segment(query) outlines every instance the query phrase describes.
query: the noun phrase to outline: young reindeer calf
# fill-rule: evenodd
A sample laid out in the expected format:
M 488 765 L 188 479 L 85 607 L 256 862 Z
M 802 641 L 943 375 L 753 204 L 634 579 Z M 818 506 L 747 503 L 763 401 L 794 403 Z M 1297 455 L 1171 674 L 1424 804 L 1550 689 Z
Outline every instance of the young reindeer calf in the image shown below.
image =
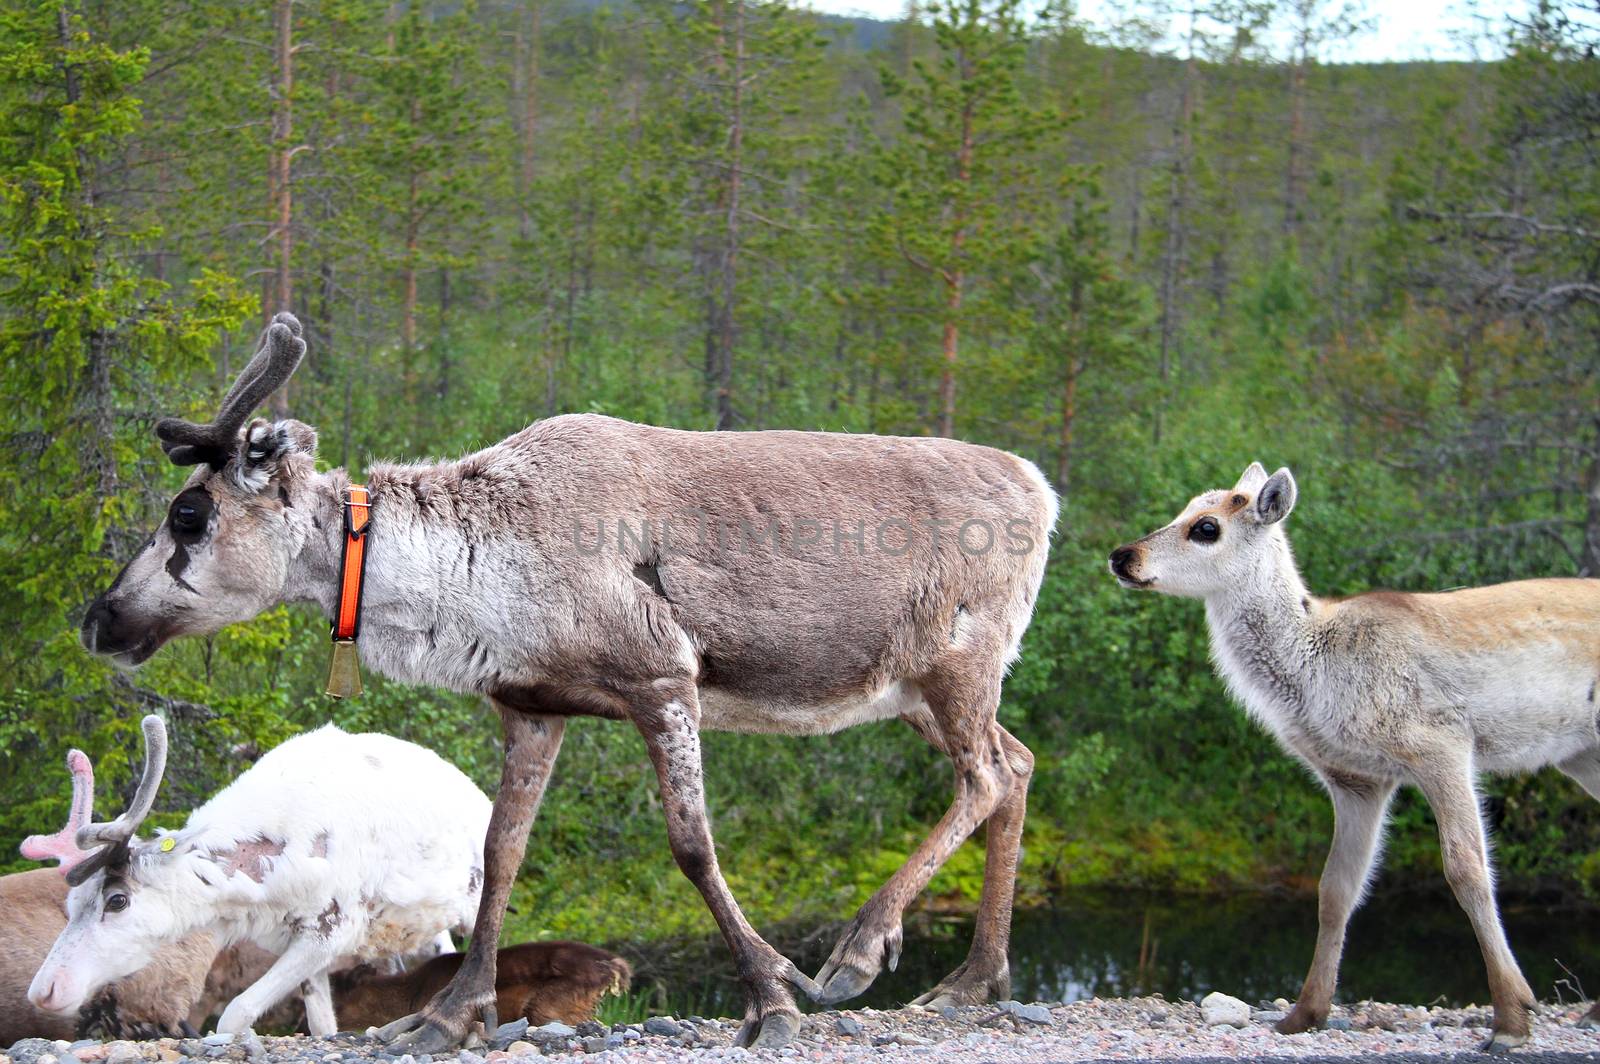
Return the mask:
M 618 955 L 583 942 L 558 941 L 527 943 L 498 950 L 495 985 L 497 1018 L 503 1022 L 525 1018 L 534 1026 L 557 1020 L 574 1025 L 594 1018 L 601 999 L 608 993 L 619 994 L 629 989 L 632 973 L 629 963 Z M 378 976 L 365 967 L 336 975 L 332 985 L 340 1029 L 364 1030 L 369 1027 L 383 1026 L 419 1011 L 456 976 L 466 956 L 460 953 L 445 953 L 408 972 Z
M 1310 595 L 1295 565 L 1282 524 L 1296 501 L 1296 482 L 1287 468 L 1270 475 L 1254 462 L 1231 490 L 1200 494 L 1168 525 L 1110 554 L 1110 569 L 1122 585 L 1204 600 L 1213 657 L 1232 694 L 1284 747 L 1311 767 L 1331 795 L 1336 829 L 1319 889 L 1319 931 L 1312 965 L 1298 1002 L 1277 1029 L 1295 1034 L 1322 1024 L 1329 1014 L 1348 919 L 1362 897 L 1378 852 L 1386 808 L 1399 783 L 1420 787 L 1437 819 L 1446 878 L 1474 927 L 1486 963 L 1494 1009 L 1493 1032 L 1484 1049 L 1503 1051 L 1527 1042 L 1534 995 L 1516 964 L 1499 920 L 1475 780 L 1479 772 L 1512 773 L 1554 765 L 1600 799 L 1600 735 L 1597 731 L 1596 672 L 1600 654 L 1600 580 L 1546 578 L 1435 594 L 1376 592 L 1335 601 Z M 1580 1023 L 1600 1024 L 1600 1003 Z

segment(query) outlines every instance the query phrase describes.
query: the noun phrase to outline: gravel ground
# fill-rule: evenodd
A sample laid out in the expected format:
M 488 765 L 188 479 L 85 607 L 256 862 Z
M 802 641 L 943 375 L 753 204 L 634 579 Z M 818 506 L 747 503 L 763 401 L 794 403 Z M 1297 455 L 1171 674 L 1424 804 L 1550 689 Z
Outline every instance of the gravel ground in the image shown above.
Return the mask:
M 1298 1064 L 1381 1053 L 1397 1064 L 1426 1056 L 1426 1064 L 1475 1061 L 1490 1018 L 1487 1008 L 1448 1009 L 1369 1003 L 1337 1008 L 1327 1031 L 1282 1037 L 1270 1029 L 1288 1003 L 1280 1001 L 1252 1010 L 1243 1027 L 1206 1024 L 1198 1005 L 1155 997 L 1028 1005 L 1014 1003 L 957 1009 L 825 1012 L 807 1016 L 796 1042 L 778 1051 L 749 1052 L 730 1046 L 739 1021 L 654 1017 L 642 1024 L 527 1027 L 525 1021 L 503 1025 L 489 1042 L 447 1057 L 394 1057 L 367 1035 L 340 1034 L 326 1041 L 303 1037 L 211 1036 L 204 1038 L 72 1043 L 25 1039 L 0 1056 L 0 1064 L 174 1064 L 189 1060 L 225 1064 L 507 1064 L 525 1056 L 594 1054 L 597 1064 L 652 1061 L 771 1060 L 902 1062 L 934 1059 L 980 1062 L 1068 1062 L 1138 1059 L 1202 1062 L 1255 1058 Z M 1512 1055 L 1527 1062 L 1600 1061 L 1600 1032 L 1573 1027 L 1583 1009 L 1543 1006 L 1538 1014 L 1531 1043 Z

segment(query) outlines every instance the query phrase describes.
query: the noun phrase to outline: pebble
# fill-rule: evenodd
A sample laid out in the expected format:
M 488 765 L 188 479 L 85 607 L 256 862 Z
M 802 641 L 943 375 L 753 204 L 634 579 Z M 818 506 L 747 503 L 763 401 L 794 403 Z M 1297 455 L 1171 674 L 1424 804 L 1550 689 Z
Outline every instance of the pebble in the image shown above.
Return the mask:
M 243 1049 L 248 1060 L 253 1062 L 261 1060 L 267 1053 L 261 1039 L 252 1028 L 248 1028 L 238 1036 L 238 1043 Z
M 1025 1004 L 1012 1000 L 1007 1000 L 1000 1003 L 998 1007 L 1004 1012 L 1024 1022 L 1039 1025 L 1049 1025 L 1054 1021 L 1049 1009 L 1039 1004 Z
M 202 1040 L 203 1045 L 214 1047 L 217 1046 L 226 1046 L 231 1045 L 235 1037 L 233 1033 L 213 1033 L 205 1036 Z
M 681 1027 L 677 1022 L 668 1017 L 657 1016 L 648 1018 L 643 1025 L 644 1033 L 668 1037 L 673 1037 L 680 1033 Z
M 1490 1014 L 1483 1008 L 1451 1009 L 1360 1003 L 1340 1006 L 1328 1029 L 1289 1038 L 1276 1035 L 1270 1025 L 1277 1001 L 1248 1012 L 1248 1025 L 1208 1024 L 1196 1003 L 1145 997 L 1083 1001 L 1062 1005 L 1008 1001 L 996 1008 L 958 1008 L 954 1020 L 941 1010 L 853 1010 L 807 1016 L 796 1041 L 778 1052 L 747 1052 L 728 1045 L 740 1022 L 652 1017 L 671 1024 L 675 1034 L 656 1033 L 664 1024 L 512 1026 L 521 1035 L 492 1050 L 465 1050 L 431 1059 L 391 1055 L 371 1039 L 346 1033 L 326 1042 L 299 1037 L 258 1037 L 245 1031 L 235 1038 L 53 1042 L 41 1039 L 21 1042 L 0 1058 L 0 1064 L 114 1064 L 189 1064 L 453 1064 L 535 1064 L 538 1055 L 590 1054 L 609 1064 L 747 1064 L 778 1060 L 826 1064 L 918 1064 L 936 1058 L 958 1064 L 1062 1064 L 1131 1059 L 1172 1062 L 1188 1056 L 1224 1061 L 1253 1058 L 1349 1057 L 1402 1052 L 1410 1064 L 1430 1064 L 1426 1058 L 1469 1056 L 1483 1040 Z M 1535 1049 L 1552 1053 L 1593 1053 L 1594 1033 L 1573 1026 L 1582 1009 L 1541 1006 L 1535 1016 Z M 258 1058 L 246 1060 L 252 1040 L 262 1047 Z
M 1202 1022 L 1208 1026 L 1222 1025 L 1237 1028 L 1243 1028 L 1249 1025 L 1251 1010 L 1247 1003 L 1235 997 L 1217 992 L 1211 992 L 1200 1003 Z
M 503 1050 L 523 1037 L 529 1026 L 527 1018 L 521 1018 L 499 1025 L 490 1040 L 491 1049 Z

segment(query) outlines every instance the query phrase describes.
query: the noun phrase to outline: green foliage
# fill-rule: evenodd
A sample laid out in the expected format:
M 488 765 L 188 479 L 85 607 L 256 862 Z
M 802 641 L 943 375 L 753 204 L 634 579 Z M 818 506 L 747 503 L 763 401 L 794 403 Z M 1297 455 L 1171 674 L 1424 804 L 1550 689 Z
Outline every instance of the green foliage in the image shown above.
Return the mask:
M 1062 11 L 1032 22 L 1012 0 L 954 0 L 862 47 L 838 23 L 768 0 L 587 6 L 296 0 L 293 292 L 313 343 L 288 399 L 293 414 L 318 426 L 328 464 L 463 453 L 559 410 L 595 410 L 663 425 L 936 432 L 947 326 L 959 331 L 959 434 L 1025 454 L 1058 481 L 1068 502 L 1034 620 L 1000 713 L 1038 757 L 1019 889 L 1025 902 L 1099 884 L 1201 891 L 1309 885 L 1325 852 L 1331 816 L 1316 784 L 1233 705 L 1213 674 L 1198 605 L 1121 591 L 1105 574 L 1105 554 L 1257 459 L 1294 466 L 1303 493 L 1290 530 L 1313 589 L 1433 588 L 1552 573 L 1593 573 L 1596 364 L 1593 127 L 1594 63 L 1581 24 L 1541 7 L 1496 65 L 1319 66 L 1304 43 L 1299 202 L 1286 227 L 1287 65 L 1260 47 L 1260 5 L 1212 5 L 1177 57 L 1134 24 L 1109 45 Z M 169 823 L 239 772 L 242 757 L 329 720 L 425 742 L 492 789 L 499 773 L 494 720 L 475 699 L 370 677 L 359 701 L 325 700 L 326 621 L 294 609 L 165 650 L 135 677 L 114 672 L 77 648 L 73 622 L 181 484 L 148 435 L 153 418 L 214 404 L 261 311 L 230 279 L 261 273 L 274 102 L 270 12 L 232 7 L 0 0 L 0 518 L 0 582 L 10 637 L 0 648 L 0 845 L 58 823 L 66 808 L 65 748 L 84 747 L 113 797 L 137 769 L 137 715 L 166 711 L 177 739 L 162 805 Z M 950 801 L 949 767 L 908 729 L 888 722 L 814 740 L 708 735 L 709 794 L 724 871 L 758 923 L 845 917 L 896 868 Z M 576 721 L 535 829 L 508 936 L 613 939 L 710 933 L 711 921 L 669 855 L 652 772 L 638 737 L 612 723 Z M 1489 787 L 1503 885 L 1596 898 L 1600 819 L 1575 786 L 1548 774 Z M 1424 804 L 1398 802 L 1387 866 L 1396 880 L 1436 880 L 1439 859 Z M 932 884 L 933 904 L 970 905 L 981 885 L 981 840 L 972 841 Z M 1159 314 L 1167 279 L 1177 361 L 1161 380 Z M 648 988 L 608 1008 L 635 1012 L 661 1000 Z

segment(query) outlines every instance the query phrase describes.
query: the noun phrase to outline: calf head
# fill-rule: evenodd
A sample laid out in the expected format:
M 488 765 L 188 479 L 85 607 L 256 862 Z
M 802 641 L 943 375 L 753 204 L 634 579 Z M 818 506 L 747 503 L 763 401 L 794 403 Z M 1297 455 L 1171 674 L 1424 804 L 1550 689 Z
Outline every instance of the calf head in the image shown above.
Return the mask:
M 152 882 L 145 870 L 151 858 L 161 853 L 161 843 L 139 841 L 133 834 L 152 806 L 165 766 L 166 734 L 161 718 L 151 715 L 142 722 L 146 747 L 144 771 L 135 797 L 126 812 L 111 823 L 82 823 L 69 844 L 62 835 L 29 839 L 28 848 L 42 856 L 61 856 L 71 888 L 67 898 L 67 923 L 35 975 L 28 992 L 29 1000 L 42 1010 L 73 1013 L 99 989 L 146 966 L 160 948 L 178 937 L 176 911 L 161 882 Z M 75 792 L 80 777 L 74 766 Z M 87 822 L 89 812 L 85 804 L 82 819 Z
M 185 634 L 210 634 L 231 623 L 248 620 L 281 601 L 292 563 L 315 525 L 307 497 L 315 478 L 316 432 L 294 420 L 245 422 L 252 411 L 291 376 L 306 351 L 299 322 L 290 314 L 279 313 L 263 335 L 260 346 L 226 396 L 214 421 L 203 425 L 168 417 L 155 428 L 171 462 L 197 468 L 170 505 L 165 520 L 113 582 L 88 608 L 80 634 L 85 647 L 131 667 L 143 663 L 168 640 Z
M 1156 590 L 1179 596 L 1201 598 L 1223 593 L 1247 584 L 1282 538 L 1281 523 L 1294 507 L 1297 491 L 1294 479 L 1288 468 L 1281 468 L 1269 477 L 1260 463 L 1251 463 L 1232 489 L 1211 491 L 1195 497 L 1171 523 L 1111 552 L 1109 569 L 1124 587 Z

